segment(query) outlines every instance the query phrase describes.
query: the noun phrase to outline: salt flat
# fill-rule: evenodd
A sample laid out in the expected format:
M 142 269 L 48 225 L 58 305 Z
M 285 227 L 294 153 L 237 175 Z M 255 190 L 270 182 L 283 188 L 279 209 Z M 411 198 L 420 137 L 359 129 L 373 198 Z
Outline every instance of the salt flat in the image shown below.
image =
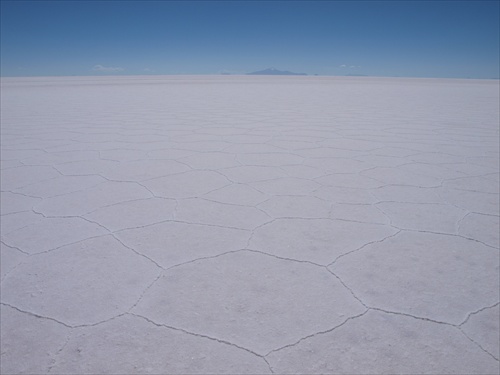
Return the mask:
M 495 374 L 499 371 L 499 81 L 378 78 L 220 76 L 2 78 L 1 97 L 1 374 L 22 373 L 85 374 L 198 373 Z

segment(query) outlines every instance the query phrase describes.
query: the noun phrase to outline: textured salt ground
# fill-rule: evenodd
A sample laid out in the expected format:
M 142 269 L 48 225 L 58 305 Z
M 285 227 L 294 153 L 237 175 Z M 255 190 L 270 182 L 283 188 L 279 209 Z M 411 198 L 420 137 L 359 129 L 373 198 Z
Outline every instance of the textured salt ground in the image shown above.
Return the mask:
M 499 81 L 367 78 L 195 76 L 167 77 L 3 78 L 1 89 L 1 374 L 166 373 L 371 373 L 495 374 L 499 373 Z

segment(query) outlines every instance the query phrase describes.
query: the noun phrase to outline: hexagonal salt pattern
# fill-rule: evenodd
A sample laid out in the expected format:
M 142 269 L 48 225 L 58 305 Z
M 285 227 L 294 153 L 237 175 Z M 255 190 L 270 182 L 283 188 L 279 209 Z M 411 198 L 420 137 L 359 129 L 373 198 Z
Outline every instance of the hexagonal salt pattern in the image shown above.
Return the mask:
M 382 242 L 371 244 L 336 261 L 330 268 L 337 275 L 346 283 L 361 300 L 369 306 L 391 311 L 395 311 L 437 321 L 458 324 L 464 321 L 468 313 L 498 301 L 498 287 L 500 280 L 498 251 L 476 242 L 455 236 L 428 233 L 404 232 Z
M 96 175 L 77 175 L 73 176 L 63 176 L 26 186 L 16 190 L 21 193 L 30 196 L 34 196 L 42 198 L 48 198 L 84 190 L 94 187 L 106 181 L 103 177 Z
M 6 245 L 4 242 L 0 242 L 0 279 L 3 280 L 6 275 L 19 265 L 27 258 L 27 254 L 23 252 L 19 249 Z
M 0 197 L 0 211 L 2 215 L 13 214 L 15 213 L 31 211 L 33 206 L 41 200 L 35 197 L 26 196 L 21 194 L 17 194 L 6 191 L 7 192 L 1 192 Z
M 444 204 L 388 202 L 381 202 L 376 206 L 389 217 L 392 224 L 396 227 L 403 229 L 409 229 L 413 230 L 446 233 L 453 234 L 457 232 L 457 223 L 466 215 L 467 211 L 450 205 Z
M 285 374 L 307 373 L 312 374 L 408 374 L 425 373 L 448 374 L 494 374 L 499 372 L 499 363 L 467 338 L 455 327 L 405 316 L 369 311 L 365 315 L 348 321 L 337 329 L 308 338 L 297 344 L 272 353 L 267 357 L 274 373 Z
M 48 180 L 52 178 L 55 178 L 60 176 L 56 169 L 49 166 L 21 166 L 19 167 L 11 168 L 2 170 L 2 179 L 0 183 L 2 191 L 13 190 Z
M 159 274 L 159 268 L 150 260 L 137 254 L 123 246 L 111 236 L 105 236 L 87 240 L 46 253 L 30 257 L 8 274 L 1 284 L 2 302 L 28 313 L 51 318 L 70 326 L 95 324 L 123 313 L 132 307 L 144 290 Z
M 117 165 L 111 167 L 106 170 L 101 172 L 101 175 L 111 180 L 126 181 L 142 181 L 188 171 L 191 169 L 184 164 L 171 160 L 134 160 L 132 161 L 127 161 L 121 162 Z
M 53 363 L 55 355 L 64 347 L 70 332 L 69 328 L 61 324 L 49 319 L 45 319 L 16 310 L 18 309 L 3 305 L 1 307 L 0 333 L 1 337 L 0 343 L 1 351 L 0 372 L 3 374 L 35 374 L 48 373 Z
M 489 215 L 470 213 L 459 223 L 458 233 L 468 238 L 471 238 L 482 242 L 483 243 L 496 248 L 500 248 L 500 230 L 496 230 L 500 228 L 500 217 L 495 215 Z
M 234 205 L 211 201 L 203 199 L 185 199 L 180 202 L 176 210 L 176 219 L 180 221 L 203 224 L 214 225 L 251 230 L 271 220 L 271 217 L 264 212 L 254 207 L 238 205 Z
M 85 215 L 85 218 L 98 223 L 109 230 L 113 232 L 125 229 L 129 229 L 149 225 L 168 220 L 172 220 L 175 215 L 175 210 L 177 206 L 177 202 L 172 199 L 154 198 L 142 199 L 122 202 L 100 208 Z
M 198 171 L 196 170 L 152 179 L 145 181 L 144 185 L 150 189 L 156 196 L 167 198 L 191 198 L 198 197 L 211 191 L 221 188 L 230 184 L 230 181 L 225 178 L 222 174 L 211 171 L 202 170 Z
M 29 210 L 31 211 L 24 211 L 3 215 L 1 216 L 0 225 L 0 233 L 4 236 L 11 232 L 16 230 L 36 223 L 43 220 L 44 218 L 43 216 L 34 212 L 35 211 Z
M 94 211 L 100 208 L 131 200 L 151 198 L 152 194 L 144 187 L 135 183 L 129 182 L 105 182 L 96 186 L 86 189 L 44 199 L 44 200 L 34 206 L 34 211 L 42 214 L 46 216 L 77 216 L 86 214 Z
M 120 231 L 116 233 L 116 237 L 126 245 L 149 257 L 163 267 L 167 268 L 201 258 L 212 257 L 227 252 L 243 249 L 247 243 L 251 233 L 247 230 L 189 223 L 171 221 Z
M 59 248 L 62 246 L 78 242 L 92 237 L 96 237 L 108 233 L 106 229 L 96 224 L 78 217 L 69 217 L 65 218 L 46 218 L 8 233 L 3 238 L 6 244 L 16 247 L 27 253 L 32 254 L 40 253 Z
M 273 218 L 288 218 L 292 217 L 303 218 L 328 218 L 331 208 L 331 204 L 327 201 L 314 197 L 306 196 L 276 196 L 258 205 L 258 207 Z
M 184 265 L 167 271 L 146 293 L 132 312 L 150 319 L 157 324 L 175 327 L 191 332 L 233 343 L 262 355 L 270 351 L 293 343 L 304 337 L 319 331 L 327 330 L 340 324 L 350 317 L 362 313 L 365 309 L 334 276 L 324 269 L 313 265 L 278 259 L 265 255 L 247 251 L 242 251 Z
M 277 219 L 256 229 L 249 243 L 249 248 L 269 253 L 277 256 L 296 260 L 309 261 L 317 264 L 328 265 L 338 257 L 342 255 L 358 249 L 372 242 L 377 242 L 397 233 L 397 229 L 382 225 L 339 220 L 321 219 L 285 218 L 287 219 Z M 356 231 L 356 236 L 353 236 L 353 231 Z
M 267 200 L 269 196 L 254 188 L 245 184 L 235 183 L 215 190 L 203 195 L 204 198 L 222 203 L 240 205 L 254 206 Z
M 111 373 L 130 374 L 134 373 L 175 374 L 265 374 L 270 373 L 269 367 L 263 358 L 233 345 L 204 337 L 157 325 L 142 318 L 128 315 L 107 322 L 100 326 L 88 327 L 76 329 L 56 360 L 51 370 L 53 374 L 84 373 Z M 112 355 L 101 349 L 105 347 L 114 347 Z
M 461 326 L 462 331 L 496 359 L 500 360 L 500 338 L 498 334 L 500 327 L 500 308 L 498 302 L 496 305 L 484 308 L 471 314 L 469 317 Z
M 246 184 L 252 182 L 257 182 L 276 179 L 282 177 L 287 177 L 286 173 L 278 167 L 260 166 L 237 166 L 239 167 L 234 167 L 222 169 L 221 172 L 223 174 L 230 180 L 233 182 Z
M 71 374 L 94 373 L 336 373 L 428 373 L 499 374 L 499 128 L 499 81 L 401 79 L 397 78 L 206 76 L 104 77 L 2 78 L 0 247 L 1 373 Z

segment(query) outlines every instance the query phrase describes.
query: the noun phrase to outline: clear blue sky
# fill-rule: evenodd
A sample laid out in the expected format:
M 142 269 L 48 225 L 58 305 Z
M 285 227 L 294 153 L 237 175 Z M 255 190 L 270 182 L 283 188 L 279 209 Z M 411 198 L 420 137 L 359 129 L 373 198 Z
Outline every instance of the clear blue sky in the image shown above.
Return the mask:
M 499 1 L 224 1 L 1 1 L 1 76 L 95 75 L 116 74 L 217 74 L 223 72 L 241 74 L 270 67 L 311 74 L 334 75 L 358 74 L 387 76 L 499 78 Z

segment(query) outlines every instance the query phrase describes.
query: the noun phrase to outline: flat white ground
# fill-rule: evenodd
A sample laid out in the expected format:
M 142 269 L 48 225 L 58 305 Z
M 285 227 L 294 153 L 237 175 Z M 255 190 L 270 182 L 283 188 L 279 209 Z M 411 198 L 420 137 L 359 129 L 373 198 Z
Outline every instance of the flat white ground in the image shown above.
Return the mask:
M 498 374 L 499 366 L 499 81 L 299 77 L 183 77 L 47 78 L 1 79 L 1 373 L 123 374 L 142 373 L 373 373 Z

